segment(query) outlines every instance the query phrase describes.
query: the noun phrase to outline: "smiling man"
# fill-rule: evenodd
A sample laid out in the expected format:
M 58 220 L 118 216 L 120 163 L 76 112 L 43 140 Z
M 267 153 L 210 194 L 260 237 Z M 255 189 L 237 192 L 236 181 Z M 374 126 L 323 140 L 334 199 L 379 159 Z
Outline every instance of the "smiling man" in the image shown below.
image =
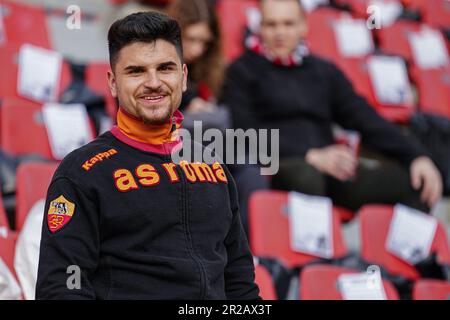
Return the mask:
M 182 48 L 179 26 L 175 21 L 158 12 L 135 13 L 111 25 L 108 36 L 111 68 L 108 77 L 112 95 L 120 101 L 116 127 L 87 145 L 71 153 L 64 159 L 53 177 L 47 196 L 42 236 L 36 295 L 36 299 L 258 299 L 258 288 L 254 282 L 254 268 L 246 237 L 241 224 L 234 182 L 226 167 L 218 162 L 210 163 L 172 162 L 171 154 L 183 147 L 186 142 L 180 140 L 178 133 L 183 115 L 178 110 L 182 94 L 186 87 L 187 69 L 182 60 Z

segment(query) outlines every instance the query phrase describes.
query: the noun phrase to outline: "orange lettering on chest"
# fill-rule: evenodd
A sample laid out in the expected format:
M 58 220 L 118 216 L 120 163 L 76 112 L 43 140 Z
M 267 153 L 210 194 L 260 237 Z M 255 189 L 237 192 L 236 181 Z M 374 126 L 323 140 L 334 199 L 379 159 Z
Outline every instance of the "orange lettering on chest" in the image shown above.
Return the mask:
M 167 163 L 161 164 L 162 170 L 166 175 L 169 182 L 174 183 L 178 183 L 181 181 L 177 167 L 179 166 L 183 175 L 186 177 L 186 180 L 192 183 L 209 183 L 218 184 L 219 182 L 228 183 L 228 181 L 224 170 L 221 165 L 217 162 L 211 165 L 204 163 L 189 163 L 186 161 L 181 161 L 179 165 L 172 163 Z M 154 165 L 148 164 L 141 164 L 133 170 L 122 168 L 114 171 L 113 176 L 115 185 L 118 190 L 122 192 L 125 192 L 138 189 L 141 187 L 149 187 L 158 185 L 161 181 L 161 177 Z

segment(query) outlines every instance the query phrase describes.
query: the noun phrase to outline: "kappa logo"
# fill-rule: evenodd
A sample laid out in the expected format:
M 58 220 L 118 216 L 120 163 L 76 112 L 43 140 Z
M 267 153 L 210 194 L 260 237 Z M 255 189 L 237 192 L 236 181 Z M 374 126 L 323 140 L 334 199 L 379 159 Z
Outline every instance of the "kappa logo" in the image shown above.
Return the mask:
M 87 171 L 88 171 L 98 162 L 100 162 L 118 153 L 119 152 L 115 149 L 114 149 L 107 150 L 109 151 L 99 153 L 90 159 L 85 162 L 84 163 L 82 166 L 83 169 Z
M 75 204 L 66 199 L 63 195 L 62 195 L 50 202 L 47 218 L 47 222 L 50 232 L 54 233 L 60 229 L 70 221 L 75 211 Z

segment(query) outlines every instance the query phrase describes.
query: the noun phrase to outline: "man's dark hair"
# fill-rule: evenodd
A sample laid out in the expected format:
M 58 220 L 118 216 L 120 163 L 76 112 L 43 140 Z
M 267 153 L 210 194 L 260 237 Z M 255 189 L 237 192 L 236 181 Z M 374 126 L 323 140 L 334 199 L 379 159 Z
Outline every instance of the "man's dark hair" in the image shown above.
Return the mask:
M 142 42 L 151 43 L 159 39 L 164 40 L 174 45 L 182 62 L 183 60 L 183 52 L 180 28 L 177 21 L 164 14 L 152 11 L 136 13 L 129 15 L 122 19 L 115 21 L 111 26 L 108 32 L 108 38 L 109 56 L 111 68 L 114 69 L 120 50 L 126 46 L 136 42 Z

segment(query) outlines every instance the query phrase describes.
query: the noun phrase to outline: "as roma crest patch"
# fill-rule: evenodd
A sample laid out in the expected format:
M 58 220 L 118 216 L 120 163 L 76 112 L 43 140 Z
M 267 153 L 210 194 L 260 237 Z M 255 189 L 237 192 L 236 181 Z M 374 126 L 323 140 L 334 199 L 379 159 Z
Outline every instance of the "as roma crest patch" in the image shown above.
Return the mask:
M 75 204 L 66 199 L 62 194 L 61 196 L 50 202 L 50 207 L 49 205 L 47 220 L 49 229 L 53 234 L 60 229 L 70 221 L 74 213 L 75 209 Z

